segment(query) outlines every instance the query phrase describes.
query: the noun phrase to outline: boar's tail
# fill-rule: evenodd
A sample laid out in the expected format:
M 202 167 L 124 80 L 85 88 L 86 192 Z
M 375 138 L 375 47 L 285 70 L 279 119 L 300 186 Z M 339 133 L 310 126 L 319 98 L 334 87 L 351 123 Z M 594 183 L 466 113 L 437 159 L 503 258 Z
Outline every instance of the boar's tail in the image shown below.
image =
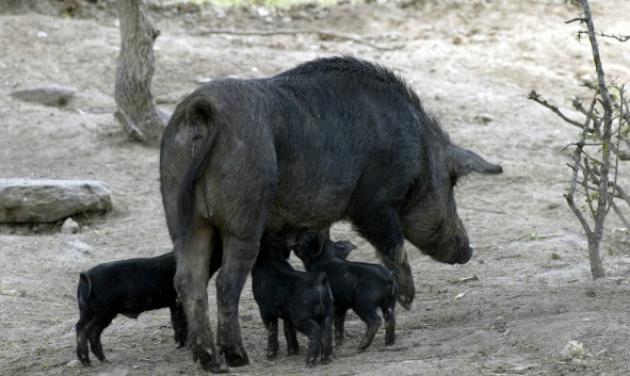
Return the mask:
M 86 311 L 87 305 L 90 298 L 92 288 L 92 284 L 90 279 L 88 275 L 83 272 L 80 273 L 80 278 L 77 290 L 77 300 L 79 308 L 82 314 Z
M 197 181 L 203 174 L 206 168 L 210 158 L 212 149 L 216 141 L 216 136 L 219 128 L 214 121 L 218 115 L 210 98 L 198 95 L 191 99 L 186 109 L 185 119 L 191 127 L 206 128 L 207 134 L 196 151 L 193 144 L 193 155 L 190 167 L 184 177 L 181 185 L 178 199 L 179 203 L 178 208 L 178 223 L 179 229 L 178 233 L 182 239 L 187 238 L 192 223 L 195 205 L 195 186 Z

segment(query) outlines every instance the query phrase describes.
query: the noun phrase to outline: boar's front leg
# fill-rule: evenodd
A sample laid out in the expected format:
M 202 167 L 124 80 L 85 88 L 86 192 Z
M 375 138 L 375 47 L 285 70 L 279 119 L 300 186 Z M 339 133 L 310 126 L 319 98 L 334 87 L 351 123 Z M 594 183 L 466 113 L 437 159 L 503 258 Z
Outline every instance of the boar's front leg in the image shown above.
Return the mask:
M 393 274 L 398 284 L 398 301 L 404 308 L 409 309 L 415 297 L 415 289 L 413 277 L 404 247 L 404 238 L 398 212 L 395 208 L 385 205 L 380 208 L 373 206 L 360 217 L 353 220 L 360 233 L 377 249 L 383 263 Z

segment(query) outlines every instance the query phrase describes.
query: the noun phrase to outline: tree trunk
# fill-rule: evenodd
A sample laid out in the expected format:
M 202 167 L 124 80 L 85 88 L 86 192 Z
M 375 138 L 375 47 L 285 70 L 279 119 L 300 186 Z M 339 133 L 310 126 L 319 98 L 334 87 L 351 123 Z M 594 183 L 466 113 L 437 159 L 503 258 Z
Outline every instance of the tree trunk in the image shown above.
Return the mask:
M 601 164 L 599 167 L 599 175 L 598 200 L 596 214 L 594 220 L 593 236 L 589 240 L 589 256 L 591 264 L 591 270 L 594 278 L 604 277 L 604 272 L 601 264 L 600 253 L 599 255 L 601 241 L 604 231 L 604 223 L 609 210 L 609 194 L 608 190 L 609 172 L 611 161 L 611 148 L 613 113 L 611 99 L 607 86 L 604 72 L 600 56 L 596 33 L 588 0 L 581 0 L 584 17 L 587 28 L 594 64 L 598 79 L 599 94 L 601 98 L 600 102 L 604 110 L 603 117 L 603 125 L 601 141 L 603 145 L 601 155 Z
M 143 0 L 117 0 L 117 4 L 120 22 L 121 46 L 116 74 L 115 95 L 117 109 L 114 115 L 132 139 L 149 144 L 158 144 L 165 124 L 154 104 L 150 88 L 154 69 L 154 63 L 153 44 L 159 33 L 153 26 L 147 15 Z
M 605 275 L 600 256 L 600 252 L 601 236 L 599 238 L 593 233 L 587 235 L 590 266 L 593 279 L 604 277 Z

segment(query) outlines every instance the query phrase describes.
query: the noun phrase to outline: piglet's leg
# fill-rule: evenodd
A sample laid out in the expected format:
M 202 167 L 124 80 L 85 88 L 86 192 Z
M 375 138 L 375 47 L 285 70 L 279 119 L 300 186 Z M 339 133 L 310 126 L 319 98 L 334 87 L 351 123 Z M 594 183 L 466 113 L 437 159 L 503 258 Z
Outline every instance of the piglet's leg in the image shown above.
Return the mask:
M 287 320 L 283 320 L 284 326 L 284 333 L 287 344 L 287 353 L 289 356 L 299 354 L 299 345 L 296 334 L 296 330 L 291 323 Z
M 279 347 L 278 336 L 278 321 L 277 317 L 269 315 L 263 315 L 261 314 L 264 324 L 267 330 L 267 359 L 274 359 L 277 355 Z
M 89 320 L 83 317 L 83 313 L 81 318 L 75 327 L 76 330 L 77 348 L 76 347 L 77 356 L 80 361 L 84 366 L 88 366 L 91 364 L 89 356 L 88 342 L 87 338 L 88 332 L 89 327 L 95 323 L 96 319 Z
M 382 310 L 385 323 L 385 332 L 386 330 L 385 339 L 385 344 L 386 346 L 394 344 L 396 335 L 395 332 L 396 324 L 394 307 L 384 307 Z
M 187 323 L 185 314 L 182 306 L 178 303 L 177 303 L 170 307 L 171 320 L 174 332 L 174 337 L 175 341 L 178 345 L 178 349 L 186 346 L 187 336 Z
M 328 363 L 332 360 L 333 346 L 333 312 L 331 306 L 331 309 L 326 316 L 324 320 L 322 344 L 322 357 L 321 359 L 322 363 Z
M 358 316 L 367 324 L 367 327 L 365 335 L 359 347 L 359 351 L 363 351 L 367 349 L 371 344 L 373 340 L 375 335 L 379 328 L 381 324 L 381 319 L 378 315 L 374 309 L 370 311 L 361 311 L 357 312 Z
M 310 366 L 314 366 L 321 355 L 322 343 L 322 328 L 316 321 L 312 320 L 306 320 L 306 321 L 299 323 L 296 327 L 299 331 L 305 334 L 308 338 L 308 351 L 306 359 L 306 365 L 310 367 Z
M 335 311 L 334 317 L 335 337 L 335 342 L 336 346 L 342 346 L 344 341 L 344 328 L 345 322 L 346 310 L 344 309 L 342 310 L 340 309 Z
M 90 345 L 92 351 L 99 361 L 104 362 L 106 359 L 103 350 L 101 342 L 101 335 L 104 329 L 109 326 L 115 315 L 107 313 L 106 314 L 100 315 L 96 317 L 96 321 L 88 329 L 88 338 Z

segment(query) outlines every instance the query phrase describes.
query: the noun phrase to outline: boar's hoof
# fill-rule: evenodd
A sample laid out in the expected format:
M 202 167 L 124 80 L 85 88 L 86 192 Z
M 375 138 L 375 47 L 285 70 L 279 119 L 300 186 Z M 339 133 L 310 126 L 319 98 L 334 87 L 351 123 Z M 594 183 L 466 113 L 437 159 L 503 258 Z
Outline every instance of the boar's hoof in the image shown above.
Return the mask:
M 410 310 L 411 309 L 414 298 L 415 292 L 412 296 L 407 295 L 403 295 L 402 291 L 397 298 L 398 303 L 406 310 Z
M 306 359 L 306 366 L 310 368 L 315 366 L 317 362 L 317 355 L 309 354 Z
M 201 350 L 196 352 L 196 355 L 192 355 L 195 361 L 198 359 L 203 370 L 208 371 L 214 373 L 228 373 L 229 369 L 224 360 L 220 361 L 217 361 L 206 351 Z M 195 354 L 195 352 L 192 353 Z
M 293 346 L 295 347 L 289 346 L 287 348 L 287 355 L 289 356 L 298 355 L 300 352 L 299 346 Z
M 266 356 L 268 360 L 272 360 L 276 358 L 277 356 L 277 351 L 275 350 L 268 350 Z
M 228 365 L 231 367 L 238 367 L 248 365 L 249 361 L 247 353 L 241 345 L 237 346 L 227 347 L 222 347 L 220 352 L 224 355 Z
M 404 309 L 409 310 L 415 297 L 415 287 L 413 277 L 410 266 L 406 261 L 402 265 L 386 262 L 385 265 L 393 273 L 397 283 L 398 283 L 398 293 L 397 300 Z

